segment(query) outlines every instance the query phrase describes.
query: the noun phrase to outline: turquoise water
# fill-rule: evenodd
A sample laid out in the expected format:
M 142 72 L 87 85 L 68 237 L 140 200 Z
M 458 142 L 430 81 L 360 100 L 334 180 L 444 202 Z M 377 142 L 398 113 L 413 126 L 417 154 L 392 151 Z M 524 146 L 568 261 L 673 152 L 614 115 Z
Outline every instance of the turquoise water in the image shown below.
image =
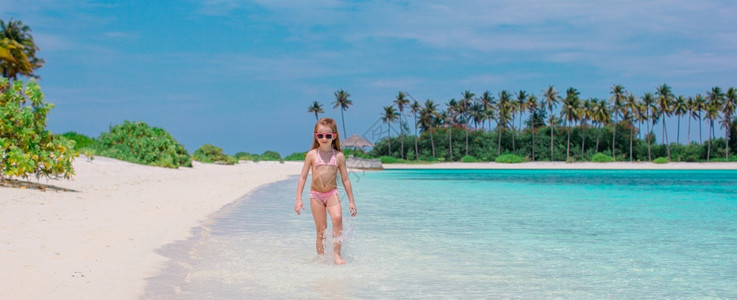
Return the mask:
M 173 295 L 182 299 L 225 298 L 286 298 L 290 299 L 343 298 L 737 298 L 737 171 L 505 170 L 405 170 L 351 173 L 359 215 L 353 219 L 347 215 L 347 199 L 343 197 L 344 222 L 346 229 L 343 253 L 349 264 L 340 266 L 315 258 L 314 225 L 309 209 L 299 217 L 292 210 L 297 178 L 268 185 L 249 194 L 237 204 L 225 209 L 192 240 L 167 250 L 173 261 L 166 276 L 151 279 L 146 298 L 168 298 Z

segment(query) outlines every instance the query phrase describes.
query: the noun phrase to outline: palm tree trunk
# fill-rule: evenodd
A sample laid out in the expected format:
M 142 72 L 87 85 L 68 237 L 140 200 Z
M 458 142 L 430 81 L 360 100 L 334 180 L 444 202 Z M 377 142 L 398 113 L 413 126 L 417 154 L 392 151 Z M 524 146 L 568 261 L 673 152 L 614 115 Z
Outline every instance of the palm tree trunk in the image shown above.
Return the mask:
M 595 149 L 595 152 L 598 153 L 598 149 L 599 145 L 600 137 L 601 126 L 599 125 L 597 125 L 597 137 Z
M 615 143 L 616 131 L 617 127 L 616 118 L 615 121 L 613 123 L 613 127 L 612 144 L 612 158 L 616 159 L 615 154 Z
M 533 127 L 532 138 L 532 160 L 534 163 L 535 159 L 535 132 Z
M 512 143 L 513 149 L 512 149 L 514 154 L 516 154 L 515 137 L 516 136 L 515 131 L 516 131 L 514 126 L 512 122 L 512 131 L 511 129 L 513 137 Z
M 436 157 L 436 154 L 434 142 L 433 135 L 433 131 L 431 128 L 430 133 L 431 144 L 433 159 L 437 158 Z
M 416 114 L 413 114 L 415 119 L 415 148 L 416 160 L 419 160 L 418 141 L 417 130 L 417 118 Z
M 728 163 L 729 160 L 729 145 L 730 133 L 731 125 L 729 121 L 731 118 L 731 116 L 726 116 L 725 114 L 725 118 L 727 121 L 727 125 L 725 129 L 725 142 L 726 140 L 725 149 L 725 158 Z
M 468 124 L 466 124 L 465 135 L 466 148 L 465 151 L 466 151 L 465 155 L 468 155 L 469 148 L 468 135 Z
M 713 129 L 713 122 L 714 121 L 710 122 L 710 129 L 708 143 L 707 160 L 708 163 L 710 161 L 710 157 L 711 141 L 711 132 Z
M 672 160 L 671 159 L 670 147 L 668 142 L 667 131 L 666 127 L 665 126 L 666 118 L 665 120 L 665 115 L 663 112 L 663 120 L 662 124 L 663 132 L 663 139 L 664 145 L 666 145 L 668 157 L 668 161 Z
M 554 135 L 554 128 L 552 116 L 551 115 L 550 132 L 550 161 L 552 161 L 554 160 L 553 156 L 554 152 L 553 144 L 554 140 L 553 133 Z
M 342 109 L 341 108 L 341 113 L 342 125 L 344 133 L 344 137 L 347 138 L 347 136 L 345 128 L 344 114 L 344 110 Z
M 702 125 L 703 121 L 701 117 L 701 113 L 699 110 L 699 117 L 698 115 L 699 121 L 699 134 L 700 144 L 703 144 L 702 133 Z
M 687 135 L 687 144 L 690 144 L 691 143 L 690 138 L 690 134 L 691 128 L 690 123 L 691 123 L 690 119 L 691 121 L 691 116 L 689 116 L 688 119 L 688 124 L 687 128 L 688 126 Z
M 450 160 L 452 163 L 453 159 L 453 155 L 452 140 L 452 124 L 449 128 L 449 148 Z
M 401 113 L 399 118 L 400 128 L 400 133 L 399 135 L 401 143 L 400 153 L 400 157 L 403 159 L 405 159 L 404 150 L 404 144 L 403 131 L 404 127 L 402 126 L 402 122 Z
M 388 156 L 392 156 L 391 143 L 391 127 L 392 126 L 388 125 L 388 145 L 389 151 Z
M 680 123 L 681 117 L 679 114 L 678 118 L 677 127 L 677 144 L 680 144 Z
M 569 127 L 566 121 L 567 131 L 567 147 L 566 158 L 566 162 L 568 162 L 570 155 L 570 125 Z
M 498 154 L 496 155 L 500 155 L 501 153 L 501 140 L 503 132 L 503 128 L 501 127 L 500 127 L 498 139 Z
M 585 138 L 585 125 L 584 123 L 581 127 L 581 131 L 582 131 L 581 135 L 582 139 L 582 143 L 581 148 L 582 148 L 581 153 L 581 160 L 584 161 L 585 159 L 584 160 Z
M 630 135 L 630 140 L 629 155 L 629 159 L 631 163 L 633 159 L 633 134 L 634 126 L 631 126 Z

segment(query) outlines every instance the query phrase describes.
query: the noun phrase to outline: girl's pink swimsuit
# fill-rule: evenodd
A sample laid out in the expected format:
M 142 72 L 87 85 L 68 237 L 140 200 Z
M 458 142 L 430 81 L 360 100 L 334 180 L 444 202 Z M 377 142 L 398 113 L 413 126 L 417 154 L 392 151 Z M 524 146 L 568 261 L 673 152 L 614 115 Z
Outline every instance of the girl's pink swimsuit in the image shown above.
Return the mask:
M 316 149 L 316 158 L 312 170 L 312 178 L 313 178 L 310 189 L 310 197 L 319 200 L 325 204 L 334 195 L 338 195 L 337 184 L 337 176 L 338 170 L 336 152 L 333 148 L 329 162 L 325 163 L 322 158 L 319 149 Z

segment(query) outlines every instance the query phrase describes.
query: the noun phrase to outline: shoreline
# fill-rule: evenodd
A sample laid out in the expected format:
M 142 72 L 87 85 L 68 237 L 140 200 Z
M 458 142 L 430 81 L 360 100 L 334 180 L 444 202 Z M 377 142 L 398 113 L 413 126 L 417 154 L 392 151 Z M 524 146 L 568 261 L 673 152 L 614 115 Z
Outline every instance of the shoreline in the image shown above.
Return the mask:
M 171 169 L 134 164 L 104 157 L 96 157 L 92 162 L 81 156 L 74 161 L 75 174 L 71 180 L 51 180 L 41 179 L 39 183 L 74 191 L 40 190 L 36 189 L 0 187 L 0 255 L 4 258 L 0 272 L 5 280 L 0 285 L 0 291 L 5 297 L 16 299 L 75 298 L 99 298 L 124 299 L 141 298 L 150 279 L 163 271 L 170 259 L 159 253 L 165 246 L 192 238 L 195 230 L 220 210 L 263 185 L 286 179 L 301 172 L 301 162 L 246 162 L 229 166 L 193 162 L 193 168 Z
M 543 170 L 547 169 L 558 170 L 737 170 L 737 162 L 713 162 L 709 163 L 691 162 L 673 162 L 662 164 L 657 164 L 650 162 L 610 162 L 606 163 L 586 162 L 575 162 L 571 163 L 561 162 L 534 162 L 512 163 L 480 162 L 465 163 L 463 162 L 437 162 L 439 163 L 419 164 L 383 164 L 384 170 L 417 169 L 466 169 L 513 170 L 517 169 L 524 170 Z

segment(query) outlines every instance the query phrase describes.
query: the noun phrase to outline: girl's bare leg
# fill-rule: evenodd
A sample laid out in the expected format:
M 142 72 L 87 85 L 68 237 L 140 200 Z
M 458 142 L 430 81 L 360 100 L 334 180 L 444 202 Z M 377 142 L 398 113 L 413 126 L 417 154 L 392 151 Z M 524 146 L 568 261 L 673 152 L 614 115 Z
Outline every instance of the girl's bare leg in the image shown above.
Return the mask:
M 342 225 L 342 211 L 340 202 L 337 195 L 333 195 L 328 201 L 327 205 L 327 209 L 331 217 L 333 228 L 333 233 L 334 259 L 336 264 L 344 264 L 347 262 L 341 258 L 341 246 L 343 226 Z
M 324 255 L 324 242 L 325 238 L 324 234 L 327 227 L 327 216 L 325 206 L 321 201 L 311 198 L 310 201 L 310 206 L 314 220 L 317 234 L 316 239 L 316 250 L 318 255 L 320 256 Z

